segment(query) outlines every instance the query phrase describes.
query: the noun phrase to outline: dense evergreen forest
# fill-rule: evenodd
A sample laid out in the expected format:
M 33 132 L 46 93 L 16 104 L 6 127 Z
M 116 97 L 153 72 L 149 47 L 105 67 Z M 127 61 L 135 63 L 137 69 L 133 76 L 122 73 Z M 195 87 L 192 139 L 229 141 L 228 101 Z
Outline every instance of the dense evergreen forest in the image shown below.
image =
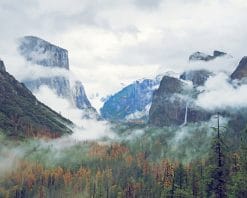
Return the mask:
M 8 158 L 9 152 L 14 148 L 24 153 L 21 159 L 16 160 L 16 165 L 0 176 L 0 197 L 14 197 L 18 198 L 33 197 L 91 197 L 95 198 L 102 197 L 110 198 L 121 197 L 131 198 L 138 197 L 186 197 L 234 197 L 243 198 L 247 197 L 247 131 L 239 132 L 239 142 L 234 147 L 230 145 L 236 144 L 236 140 L 227 134 L 229 129 L 218 126 L 214 128 L 193 126 L 187 126 L 190 131 L 188 136 L 183 137 L 179 140 L 174 138 L 178 135 L 170 128 L 157 128 L 130 126 L 116 126 L 114 130 L 121 138 L 115 141 L 103 140 L 99 142 L 76 142 L 72 145 L 66 147 L 66 143 L 61 143 L 55 140 L 31 138 L 24 141 L 13 140 L 1 134 L 0 138 L 1 144 L 1 156 Z M 128 136 L 132 133 L 136 133 L 136 137 Z M 143 134 L 139 133 L 142 127 Z

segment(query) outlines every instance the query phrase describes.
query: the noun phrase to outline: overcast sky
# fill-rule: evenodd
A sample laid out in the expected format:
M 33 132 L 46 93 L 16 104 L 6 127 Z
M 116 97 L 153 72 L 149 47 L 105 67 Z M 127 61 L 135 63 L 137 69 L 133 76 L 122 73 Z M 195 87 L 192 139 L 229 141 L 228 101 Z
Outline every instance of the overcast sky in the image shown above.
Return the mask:
M 137 79 L 145 77 L 153 77 L 162 71 L 173 70 L 179 71 L 187 69 L 188 56 L 195 51 L 210 53 L 215 49 L 224 51 L 229 53 L 239 61 L 240 57 L 246 55 L 247 27 L 247 0 L 241 0 L 0 0 L 0 58 L 4 60 L 8 70 L 18 78 L 19 72 L 25 72 L 25 67 L 15 52 L 17 38 L 27 35 L 34 35 L 67 49 L 69 52 L 70 68 L 83 83 L 89 96 L 97 92 L 104 96 L 117 91 L 122 87 L 122 83 L 127 84 Z M 225 68 L 232 71 L 234 65 Z

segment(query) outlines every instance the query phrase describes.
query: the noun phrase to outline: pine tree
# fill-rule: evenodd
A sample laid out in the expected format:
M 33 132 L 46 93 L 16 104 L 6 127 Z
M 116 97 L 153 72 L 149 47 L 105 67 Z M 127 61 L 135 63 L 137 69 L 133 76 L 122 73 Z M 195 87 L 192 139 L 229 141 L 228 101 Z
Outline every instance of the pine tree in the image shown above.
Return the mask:
M 213 128 L 217 131 L 217 136 L 215 137 L 212 145 L 212 149 L 209 162 L 210 162 L 209 170 L 209 174 L 208 191 L 208 196 L 210 196 L 210 194 L 214 193 L 215 197 L 218 198 L 223 198 L 227 197 L 226 188 L 228 173 L 226 161 L 226 157 L 224 153 L 224 144 L 221 137 L 220 130 L 220 118 L 218 113 L 217 120 L 217 128 Z

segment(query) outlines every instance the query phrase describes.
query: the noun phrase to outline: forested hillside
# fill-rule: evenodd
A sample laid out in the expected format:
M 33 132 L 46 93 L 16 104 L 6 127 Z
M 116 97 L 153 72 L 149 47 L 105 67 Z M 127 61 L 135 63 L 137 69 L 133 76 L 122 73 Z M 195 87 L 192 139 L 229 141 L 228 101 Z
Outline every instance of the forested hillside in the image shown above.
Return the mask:
M 135 126 L 116 126 L 114 130 L 121 138 L 113 142 L 106 141 L 102 142 L 82 142 L 67 146 L 58 142 L 50 142 L 47 147 L 40 143 L 30 140 L 26 142 L 18 142 L 18 148 L 20 151 L 25 150 L 26 154 L 18 163 L 14 169 L 6 174 L 0 180 L 0 196 L 5 197 L 123 197 L 186 197 L 237 197 L 244 198 L 247 194 L 247 166 L 246 151 L 247 135 L 246 131 L 241 132 L 241 141 L 236 150 L 228 146 L 235 141 L 226 137 L 227 129 L 224 132 L 221 128 L 218 135 L 218 128 L 216 123 L 216 129 L 211 129 L 206 126 L 188 126 L 188 138 L 186 134 L 180 139 L 176 138 L 179 129 L 159 128 L 142 128 Z M 1 136 L 1 144 L 3 143 L 11 150 L 14 146 L 12 141 L 8 141 L 5 136 Z M 129 131 L 136 132 L 140 136 L 134 137 Z M 141 129 L 143 134 L 139 134 Z
M 73 132 L 68 127 L 69 125 L 72 126 L 72 122 L 64 118 L 59 114 L 37 100 L 33 94 L 21 83 L 19 82 L 5 70 L 3 61 L 1 61 L 2 69 L 0 67 L 0 130 L 1 130 L 10 136 L 27 137 L 33 137 L 39 135 L 45 135 L 57 137 L 66 134 Z
M 0 172 L 0 198 L 247 198 L 247 56 L 246 51 L 247 29 L 246 25 L 247 13 L 247 0 L 51 0 L 0 0 Z

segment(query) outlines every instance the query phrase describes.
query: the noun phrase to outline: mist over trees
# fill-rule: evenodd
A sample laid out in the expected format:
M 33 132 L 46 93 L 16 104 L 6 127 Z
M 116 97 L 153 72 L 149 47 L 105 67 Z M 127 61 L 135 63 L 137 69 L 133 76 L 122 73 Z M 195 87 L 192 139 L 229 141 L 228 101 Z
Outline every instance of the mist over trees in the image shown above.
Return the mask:
M 13 169 L 0 177 L 0 197 L 72 197 L 125 197 L 127 198 L 136 197 L 240 197 L 244 198 L 247 194 L 247 188 L 246 184 L 247 180 L 246 150 L 246 131 L 241 132 L 241 143 L 237 149 L 233 149 L 228 146 L 232 140 L 227 138 L 227 127 L 223 128 L 219 122 L 213 130 L 212 136 L 204 136 L 203 133 L 207 134 L 210 127 L 200 131 L 203 136 L 198 136 L 198 131 L 191 134 L 190 138 L 195 142 L 207 141 L 210 143 L 203 146 L 203 150 L 198 149 L 198 145 L 192 145 L 190 141 L 185 137 L 178 142 L 177 149 L 172 149 L 170 144 L 173 139 L 174 131 L 165 128 L 161 129 L 156 128 L 142 129 L 144 132 L 142 136 L 132 139 L 102 143 L 98 142 L 86 142 L 77 143 L 61 150 L 55 149 L 55 143 L 50 145 L 49 147 L 41 146 L 37 150 L 37 143 L 32 143 L 33 141 L 22 143 L 18 142 L 26 147 L 28 143 L 29 150 L 25 157 L 20 159 L 17 166 Z M 140 127 L 134 126 L 115 126 L 116 133 L 125 137 L 129 132 L 137 130 Z M 181 153 L 181 148 L 188 152 L 187 148 L 192 148 L 196 157 L 186 160 L 191 154 Z M 13 140 L 8 140 L 2 135 L 1 142 L 5 141 L 6 146 L 13 147 Z

